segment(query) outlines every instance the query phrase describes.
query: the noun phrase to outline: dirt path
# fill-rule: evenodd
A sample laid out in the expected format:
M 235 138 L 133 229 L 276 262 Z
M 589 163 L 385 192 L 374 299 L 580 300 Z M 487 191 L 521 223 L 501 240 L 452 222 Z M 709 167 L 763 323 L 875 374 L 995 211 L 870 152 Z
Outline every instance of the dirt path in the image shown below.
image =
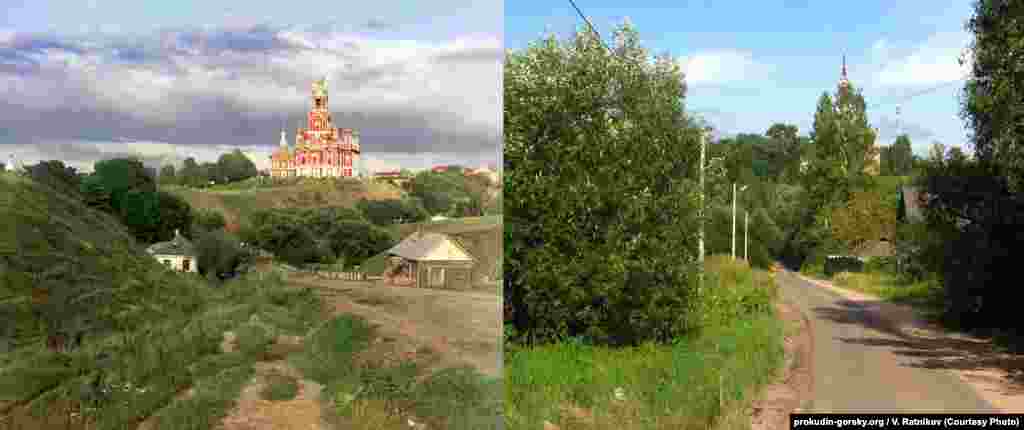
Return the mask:
M 1022 369 L 1022 357 L 999 353 L 990 343 L 967 336 L 949 333 L 918 318 L 912 308 L 836 287 L 828 283 L 804 278 L 790 271 L 779 275 L 783 297 L 799 306 L 810 317 L 814 344 L 814 391 L 808 412 L 987 412 L 1024 410 L 1024 396 L 1021 386 L 1010 378 L 1015 369 Z
M 448 367 L 469 364 L 482 373 L 494 377 L 502 377 L 501 355 L 499 349 L 502 330 L 500 295 L 483 292 L 467 292 L 387 286 L 379 283 L 326 280 L 306 278 L 289 280 L 293 286 L 316 288 L 324 297 L 325 301 L 335 313 L 351 313 L 362 317 L 375 324 L 380 335 L 401 338 L 416 347 L 411 351 L 404 351 L 408 355 L 414 355 L 420 348 L 427 348 L 440 358 L 433 366 Z
M 765 387 L 751 405 L 750 418 L 752 430 L 779 430 L 788 428 L 789 414 L 801 409 L 802 403 L 808 401 L 812 391 L 813 375 L 813 338 L 809 319 L 798 307 L 790 303 L 780 302 L 775 305 L 778 316 L 784 323 L 787 329 L 784 341 L 785 361 L 778 381 Z

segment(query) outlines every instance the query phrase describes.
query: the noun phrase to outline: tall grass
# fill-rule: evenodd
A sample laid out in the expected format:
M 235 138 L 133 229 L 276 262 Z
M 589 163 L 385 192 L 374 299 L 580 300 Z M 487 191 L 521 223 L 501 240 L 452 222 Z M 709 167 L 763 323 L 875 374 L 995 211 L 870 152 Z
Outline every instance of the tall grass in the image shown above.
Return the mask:
M 696 295 L 692 314 L 694 333 L 669 345 L 648 343 L 637 347 L 619 348 L 591 345 L 572 340 L 556 344 L 517 349 L 506 352 L 505 420 L 510 429 L 537 429 L 546 421 L 567 429 L 579 428 L 598 429 L 708 429 L 720 424 L 720 419 L 743 407 L 760 386 L 770 382 L 783 360 L 782 341 L 783 327 L 770 309 L 777 290 L 773 276 L 767 272 L 752 270 L 743 262 L 734 261 L 729 257 L 711 257 L 706 262 L 706 284 Z

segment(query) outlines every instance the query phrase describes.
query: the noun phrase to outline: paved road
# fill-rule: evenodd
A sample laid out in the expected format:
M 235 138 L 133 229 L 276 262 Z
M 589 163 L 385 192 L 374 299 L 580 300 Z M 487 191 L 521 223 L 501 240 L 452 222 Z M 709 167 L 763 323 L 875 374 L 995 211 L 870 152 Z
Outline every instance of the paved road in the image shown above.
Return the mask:
M 871 302 L 848 300 L 832 291 L 807 282 L 789 272 L 779 272 L 782 298 L 800 308 L 810 319 L 813 341 L 813 376 L 812 401 L 804 406 L 805 412 L 841 413 L 894 412 L 912 413 L 943 412 L 995 412 L 993 408 L 955 375 L 946 370 L 930 368 L 924 364 L 929 357 L 929 352 L 910 348 L 906 339 L 886 325 L 878 316 Z

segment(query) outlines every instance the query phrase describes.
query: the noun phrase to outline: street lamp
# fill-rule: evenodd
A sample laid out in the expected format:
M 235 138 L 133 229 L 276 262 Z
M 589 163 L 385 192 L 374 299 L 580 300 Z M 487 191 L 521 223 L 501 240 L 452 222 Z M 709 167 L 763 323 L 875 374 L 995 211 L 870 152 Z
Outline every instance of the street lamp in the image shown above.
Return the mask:
M 736 207 L 737 189 L 737 185 L 734 181 L 733 191 L 733 195 L 732 228 L 732 256 L 735 261 L 736 258 Z M 739 193 L 743 191 L 747 188 L 747 184 L 739 189 Z
M 749 211 L 745 209 L 745 230 L 744 253 L 744 259 L 749 265 L 748 253 L 748 249 L 749 215 Z

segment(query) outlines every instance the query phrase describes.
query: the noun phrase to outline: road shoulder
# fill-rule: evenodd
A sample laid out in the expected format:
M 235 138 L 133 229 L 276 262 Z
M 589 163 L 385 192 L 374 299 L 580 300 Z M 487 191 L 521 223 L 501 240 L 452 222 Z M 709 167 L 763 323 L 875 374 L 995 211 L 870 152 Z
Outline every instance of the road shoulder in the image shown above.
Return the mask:
M 923 364 L 929 367 L 940 368 L 953 373 L 993 407 L 1004 412 L 1018 412 L 1024 409 L 1024 387 L 1017 373 L 1024 369 L 1024 356 L 999 351 L 990 341 L 961 333 L 953 333 L 936 324 L 925 321 L 912 306 L 884 301 L 878 297 L 838 287 L 826 281 L 811 278 L 795 272 L 789 272 L 808 283 L 832 291 L 847 300 L 863 303 L 864 309 L 903 338 L 916 349 L 929 351 L 930 358 Z
M 800 410 L 803 404 L 811 398 L 813 378 L 813 362 L 812 358 L 813 340 L 809 319 L 798 307 L 786 302 L 779 301 L 775 305 L 777 315 L 784 322 L 786 329 L 784 340 L 785 362 L 777 381 L 765 387 L 751 405 L 750 417 L 752 430 L 768 430 L 788 428 L 789 414 Z

